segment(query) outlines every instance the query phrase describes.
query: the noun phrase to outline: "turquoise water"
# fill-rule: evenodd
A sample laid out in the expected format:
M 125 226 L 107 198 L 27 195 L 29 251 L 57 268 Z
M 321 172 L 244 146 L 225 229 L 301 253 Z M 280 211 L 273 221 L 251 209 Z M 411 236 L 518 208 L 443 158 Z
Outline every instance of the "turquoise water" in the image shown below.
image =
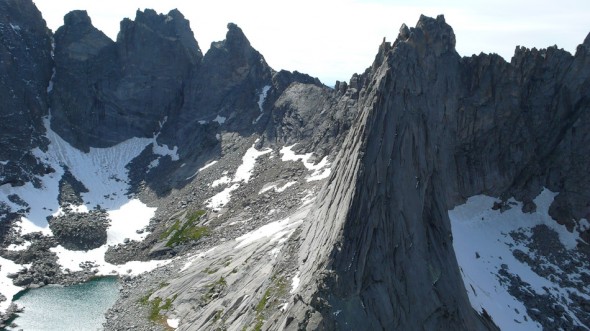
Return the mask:
M 15 302 L 21 307 L 25 307 L 25 311 L 13 321 L 17 326 L 7 330 L 42 331 L 83 331 L 102 330 L 102 324 L 105 320 L 104 314 L 115 302 L 118 297 L 118 287 L 116 277 L 101 278 L 77 285 L 66 287 L 48 286 L 24 292 Z

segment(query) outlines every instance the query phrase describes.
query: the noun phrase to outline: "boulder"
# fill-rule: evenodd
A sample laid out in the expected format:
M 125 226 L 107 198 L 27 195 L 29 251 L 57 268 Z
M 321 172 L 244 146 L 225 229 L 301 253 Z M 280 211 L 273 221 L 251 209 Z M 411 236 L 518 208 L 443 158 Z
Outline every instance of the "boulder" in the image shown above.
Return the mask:
M 88 213 L 68 213 L 54 218 L 50 221 L 49 226 L 53 233 L 58 243 L 67 249 L 72 250 L 82 250 L 86 251 L 99 247 L 107 243 L 107 229 L 109 225 L 109 221 L 106 216 L 106 213 L 101 211 L 92 211 Z

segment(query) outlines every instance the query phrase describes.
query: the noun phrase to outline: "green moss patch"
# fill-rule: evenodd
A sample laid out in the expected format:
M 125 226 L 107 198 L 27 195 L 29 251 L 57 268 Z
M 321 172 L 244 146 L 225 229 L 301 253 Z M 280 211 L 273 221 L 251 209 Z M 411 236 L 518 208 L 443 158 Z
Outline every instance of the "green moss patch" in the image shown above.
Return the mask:
M 220 293 L 226 288 L 227 284 L 227 283 L 224 277 L 220 277 L 218 280 L 213 283 L 206 286 L 206 292 L 202 295 L 201 300 L 203 304 L 207 304 L 211 302 L 214 298 L 216 294 Z
M 155 292 L 151 289 L 147 294 L 141 297 L 138 301 L 141 304 L 148 307 L 148 319 L 153 322 L 163 325 L 166 330 L 174 330 L 168 326 L 166 316 L 161 311 L 167 311 L 172 308 L 172 304 L 177 297 L 177 293 L 171 298 L 163 299 L 159 297 L 155 297 L 154 299 L 150 300 L 150 296 Z
M 278 308 L 280 302 L 278 299 L 286 296 L 288 292 L 288 285 L 286 280 L 282 277 L 273 276 L 272 280 L 272 284 L 267 288 L 262 297 L 258 303 L 255 308 L 256 315 L 255 322 L 256 322 L 252 330 L 256 331 L 260 331 L 264 323 L 265 319 L 266 312 Z
M 191 241 L 196 241 L 210 234 L 210 229 L 205 226 L 197 226 L 197 223 L 206 212 L 202 210 L 199 210 L 188 214 L 185 218 L 184 222 L 177 220 L 172 226 L 162 233 L 160 239 L 168 239 L 166 243 L 166 247 L 172 247 L 176 245 Z

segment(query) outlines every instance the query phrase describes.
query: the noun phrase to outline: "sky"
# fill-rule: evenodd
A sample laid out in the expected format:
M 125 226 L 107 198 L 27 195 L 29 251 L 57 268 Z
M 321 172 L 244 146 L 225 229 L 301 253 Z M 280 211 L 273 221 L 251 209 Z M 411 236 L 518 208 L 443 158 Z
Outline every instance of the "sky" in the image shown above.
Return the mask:
M 326 85 L 333 86 L 336 80 L 348 81 L 353 73 L 360 73 L 372 64 L 378 48 L 384 37 L 389 41 L 394 41 L 403 22 L 411 27 L 415 26 L 421 14 L 434 17 L 443 13 L 447 23 L 453 27 L 456 36 L 458 53 L 463 56 L 482 53 L 497 53 L 509 62 L 517 45 L 541 48 L 556 45 L 572 53 L 590 32 L 590 1 L 586 0 L 493 0 L 447 1 L 424 0 L 420 1 L 378 0 L 299 0 L 295 1 L 277 0 L 211 0 L 207 1 L 183 0 L 33 0 L 42 13 L 50 29 L 54 31 L 63 24 L 63 16 L 74 8 L 87 10 L 94 26 L 101 30 L 111 38 L 116 39 L 120 21 L 126 17 L 134 19 L 136 10 L 150 8 L 164 14 L 177 7 L 188 20 L 201 49 L 205 53 L 212 42 L 225 39 L 227 23 L 232 22 L 240 26 L 252 44 L 265 58 L 268 64 L 275 70 L 299 71 L 317 77 Z

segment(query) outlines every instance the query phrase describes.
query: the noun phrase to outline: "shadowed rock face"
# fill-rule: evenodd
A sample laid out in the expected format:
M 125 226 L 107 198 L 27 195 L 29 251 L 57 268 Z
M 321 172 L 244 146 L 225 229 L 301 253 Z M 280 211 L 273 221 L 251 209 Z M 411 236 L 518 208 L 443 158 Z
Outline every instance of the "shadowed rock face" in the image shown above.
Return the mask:
M 471 195 L 482 194 L 510 197 L 528 201 L 538 194 L 542 186 L 561 192 L 552 209 L 554 218 L 579 219 L 588 213 L 587 175 L 576 165 L 588 166 L 588 135 L 578 130 L 588 125 L 589 66 L 586 45 L 581 45 L 574 57 L 555 48 L 539 51 L 518 48 L 511 64 L 494 55 L 482 55 L 461 59 L 454 50 L 455 40 L 452 30 L 440 15 L 435 19 L 421 17 L 415 28 L 402 27 L 394 45 L 383 42 L 374 64 L 360 79 L 366 82 L 360 92 L 359 105 L 360 117 L 349 133 L 328 186 L 324 189 L 303 233 L 306 239 L 300 250 L 302 282 L 308 284 L 301 299 L 290 311 L 298 323 L 289 327 L 340 329 L 477 329 L 494 328 L 493 324 L 479 317 L 472 309 L 464 292 L 461 277 L 455 259 L 447 210 Z
M 367 330 L 384 329 L 416 330 L 421 329 L 484 329 L 488 327 L 472 309 L 465 293 L 454 254 L 447 208 L 444 165 L 451 163 L 452 149 L 444 145 L 452 136 L 454 124 L 449 113 L 458 108 L 459 70 L 460 58 L 454 49 L 454 33 L 441 16 L 436 19 L 422 17 L 414 30 L 402 29 L 397 41 L 391 46 L 384 43 L 368 75 L 370 83 L 361 90 L 359 102 L 361 114 L 347 138 L 330 184 L 323 192 L 316 212 L 311 215 L 309 228 L 303 231 L 307 239 L 300 250 L 300 262 L 305 266 L 301 273 L 312 284 L 301 302 L 309 303 L 317 311 L 301 322 L 308 330 L 314 328 Z M 292 309 L 299 318 L 305 315 L 297 311 L 297 305 Z
M 39 147 L 44 149 L 47 143 L 43 136 L 45 132 L 41 117 L 47 114 L 47 88 L 52 71 L 51 46 L 51 34 L 39 12 L 31 1 L 7 0 L 0 3 L 0 124 L 0 185 L 8 183 L 15 185 L 20 185 L 33 179 L 35 175 L 43 174 L 49 170 L 40 165 L 31 153 L 32 148 Z
M 254 49 L 242 31 L 237 25 L 229 23 L 225 41 L 212 42 L 210 49 L 205 55 L 199 68 L 187 83 L 185 102 L 179 115 L 174 119 L 164 134 L 166 139 L 173 141 L 180 141 L 182 137 L 190 136 L 192 132 L 207 124 L 215 125 L 222 123 L 228 131 L 242 132 L 245 136 L 251 134 L 256 130 L 252 122 L 259 116 L 260 112 L 258 104 L 259 96 L 265 86 L 270 85 L 273 72 L 259 52 Z M 215 124 L 214 119 L 221 120 Z
M 201 60 L 202 55 L 190 29 L 188 22 L 176 9 L 167 15 L 157 14 L 154 10 L 137 11 L 135 22 L 125 18 L 121 23 L 121 30 L 115 43 L 93 26 L 85 11 L 75 11 L 65 15 L 64 24 L 56 33 L 56 67 L 55 88 L 52 97 L 52 128 L 73 145 L 85 151 L 89 147 L 108 147 L 132 137 L 148 137 L 160 129 L 159 125 L 166 117 L 179 110 L 183 103 L 185 82 Z

